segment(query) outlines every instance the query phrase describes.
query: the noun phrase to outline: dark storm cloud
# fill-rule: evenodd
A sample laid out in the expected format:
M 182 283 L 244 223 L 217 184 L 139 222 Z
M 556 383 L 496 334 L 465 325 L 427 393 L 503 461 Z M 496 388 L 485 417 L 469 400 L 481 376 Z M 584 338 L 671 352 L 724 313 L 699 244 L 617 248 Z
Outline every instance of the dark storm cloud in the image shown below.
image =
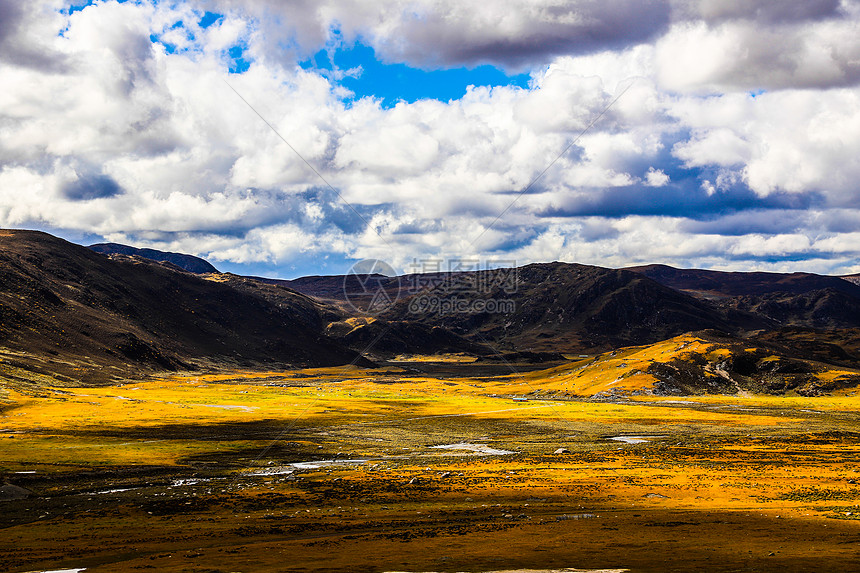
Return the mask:
M 62 187 L 62 191 L 65 197 L 72 200 L 79 201 L 113 197 L 120 194 L 124 191 L 119 184 L 109 176 L 105 175 L 84 175 Z
M 394 210 L 398 207 L 392 204 L 370 205 L 348 205 L 331 190 L 326 188 L 313 188 L 297 194 L 283 192 L 278 190 L 253 188 L 248 190 L 255 198 L 260 208 L 241 220 L 219 226 L 218 233 L 227 236 L 243 236 L 254 228 L 289 223 L 295 224 L 310 232 L 319 233 L 336 230 L 348 235 L 362 234 L 366 229 L 369 221 L 378 213 Z
M 504 237 L 493 244 L 493 250 L 497 252 L 511 252 L 527 245 L 537 238 L 546 231 L 546 227 L 538 224 L 527 227 L 512 225 L 495 226 L 495 230 L 503 233 Z
M 429 233 L 439 232 L 444 230 L 444 225 L 441 221 L 435 220 L 427 220 L 425 221 L 417 221 L 401 224 L 393 231 L 394 234 L 399 235 L 423 235 Z
M 742 185 L 716 190 L 710 193 L 703 188 L 699 180 L 691 178 L 685 181 L 674 182 L 662 187 L 652 187 L 637 185 L 588 190 L 571 197 L 559 205 L 545 210 L 539 215 L 545 217 L 573 217 L 596 216 L 612 218 L 621 218 L 632 215 L 681 217 L 697 220 L 705 220 L 712 217 L 753 210 L 803 210 L 822 203 L 823 199 L 816 192 L 794 193 L 776 192 L 764 197 L 756 195 L 753 191 Z
M 679 14 L 690 18 L 698 17 L 713 22 L 736 19 L 754 20 L 761 23 L 780 23 L 804 21 L 814 21 L 833 17 L 839 14 L 840 0 L 789 0 L 767 1 L 721 0 L 695 0 L 691 2 L 681 2 L 677 4 Z
M 682 221 L 677 228 L 681 232 L 697 234 L 717 234 L 727 236 L 739 236 L 750 234 L 774 235 L 784 233 L 792 233 L 803 229 L 808 223 L 809 218 L 807 212 L 802 210 L 788 210 L 776 209 L 754 209 L 738 213 L 733 213 L 720 216 L 714 219 L 690 219 Z
M 860 231 L 860 210 L 856 209 L 833 209 L 814 213 L 810 215 L 815 225 L 829 232 L 836 233 L 852 233 Z
M 23 18 L 23 8 L 26 5 L 18 0 L 0 0 L 0 42 L 4 43 L 10 38 L 16 34 L 19 26 Z
M 60 71 L 65 67 L 66 59 L 64 55 L 44 49 L 33 42 L 33 38 L 28 36 L 26 32 L 27 25 L 34 19 L 39 17 L 37 13 L 39 7 L 37 3 L 18 0 L 0 0 L 0 61 L 14 65 L 50 71 Z
M 321 222 L 315 223 L 326 228 L 335 228 L 347 234 L 359 234 L 367 228 L 367 223 L 378 212 L 394 208 L 392 204 L 378 205 L 354 205 L 345 203 L 333 190 L 325 188 L 314 188 L 294 196 L 287 200 L 295 204 L 291 211 L 298 215 L 290 221 L 305 224 L 314 222 L 307 216 L 306 207 L 309 205 L 320 210 L 322 215 Z
M 738 254 L 726 253 L 722 251 L 715 253 L 723 257 L 728 261 L 747 262 L 751 261 L 765 263 L 798 262 L 806 261 L 813 259 L 833 260 L 838 259 L 844 255 L 811 248 L 776 254 L 772 253 L 766 254 L 746 253 Z
M 450 66 L 466 64 L 492 63 L 516 67 L 535 62 L 542 62 L 557 55 L 587 53 L 609 49 L 617 49 L 648 41 L 666 30 L 671 20 L 671 8 L 667 2 L 643 2 L 636 0 L 588 0 L 546 7 L 541 17 L 530 21 L 525 20 L 516 34 L 506 34 L 479 26 L 481 22 L 453 19 L 445 11 L 432 12 L 421 17 L 404 21 L 402 31 L 408 42 L 380 45 L 379 49 L 383 56 L 397 60 L 404 60 L 426 66 Z
M 604 219 L 584 219 L 579 235 L 583 239 L 590 242 L 594 241 L 618 238 L 621 234 L 619 231 L 610 225 L 607 225 Z

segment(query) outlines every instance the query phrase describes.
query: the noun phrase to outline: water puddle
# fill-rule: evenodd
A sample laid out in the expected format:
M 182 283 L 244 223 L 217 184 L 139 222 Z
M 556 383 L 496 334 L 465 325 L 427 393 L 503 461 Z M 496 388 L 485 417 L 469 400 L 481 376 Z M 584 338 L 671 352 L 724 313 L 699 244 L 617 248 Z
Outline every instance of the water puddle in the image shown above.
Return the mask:
M 446 445 L 430 446 L 434 449 L 457 450 L 467 451 L 482 455 L 506 455 L 513 454 L 516 452 L 500 449 L 492 448 L 483 444 L 458 443 L 454 444 L 448 444 Z
M 286 475 L 294 473 L 296 468 L 290 467 L 276 467 L 266 468 L 244 474 L 242 475 L 251 476 L 267 476 Z
M 231 410 L 237 410 L 247 412 L 252 412 L 257 408 L 247 406 L 239 405 L 226 405 L 204 404 L 195 404 L 198 406 Z
M 368 459 L 327 459 L 325 460 L 319 460 L 296 462 L 283 465 L 247 470 L 241 474 L 244 476 L 268 476 L 289 475 L 294 473 L 298 470 L 307 470 L 320 469 L 326 467 L 360 464 L 372 461 Z
M 607 438 L 610 440 L 622 442 L 629 444 L 633 444 L 646 443 L 652 439 L 661 436 L 619 436 Z
M 227 478 L 220 477 L 218 478 L 190 478 L 174 480 L 169 487 L 177 487 L 190 486 L 208 482 L 215 480 L 223 480 Z
M 323 467 L 341 464 L 341 465 L 356 464 L 363 464 L 370 460 L 364 459 L 355 459 L 339 460 L 334 459 L 330 460 L 320 460 L 316 461 L 298 462 L 287 465 L 295 469 L 318 469 Z

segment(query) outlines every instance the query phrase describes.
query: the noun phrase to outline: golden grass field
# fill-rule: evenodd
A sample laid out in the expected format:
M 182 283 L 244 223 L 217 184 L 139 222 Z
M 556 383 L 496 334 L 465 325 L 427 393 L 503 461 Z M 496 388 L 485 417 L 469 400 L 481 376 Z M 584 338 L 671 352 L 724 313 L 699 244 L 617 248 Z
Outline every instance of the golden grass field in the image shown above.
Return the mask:
M 641 571 L 860 571 L 860 399 L 847 392 L 834 396 L 712 395 L 670 398 L 638 393 L 600 401 L 570 397 L 619 386 L 616 360 L 640 371 L 645 349 L 626 349 L 615 354 L 516 376 L 486 377 L 470 362 L 449 356 L 444 363 L 463 366 L 463 376 L 427 376 L 409 366 L 429 363 L 427 357 L 372 370 L 352 367 L 291 371 L 175 375 L 105 387 L 4 387 L 0 412 L 0 470 L 4 481 L 30 490 L 28 498 L 0 500 L 0 570 L 14 572 L 83 568 L 89 571 L 468 571 L 598 569 Z M 652 357 L 698 343 L 677 340 L 647 349 Z M 623 377 L 627 390 L 648 389 L 647 374 Z

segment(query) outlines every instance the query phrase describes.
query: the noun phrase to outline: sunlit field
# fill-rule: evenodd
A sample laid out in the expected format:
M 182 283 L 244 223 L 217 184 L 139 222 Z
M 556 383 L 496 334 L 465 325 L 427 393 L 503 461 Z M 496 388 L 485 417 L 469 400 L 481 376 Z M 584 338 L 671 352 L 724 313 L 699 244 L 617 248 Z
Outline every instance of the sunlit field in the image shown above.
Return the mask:
M 87 571 L 464 571 L 594 569 L 645 571 L 815 570 L 826 561 L 829 570 L 860 569 L 860 424 L 855 396 L 711 395 L 675 398 L 639 394 L 594 401 L 569 395 L 573 379 L 586 362 L 517 376 L 487 377 L 473 364 L 450 357 L 465 369 L 462 376 L 444 378 L 422 375 L 410 366 L 429 363 L 426 358 L 374 370 L 347 368 L 173 376 L 108 387 L 5 390 L 0 418 L 0 466 L 5 480 L 32 492 L 25 500 L 4 489 L 0 569 L 16 572 L 85 567 Z M 614 358 L 635 365 L 634 350 Z M 590 389 L 602 383 L 599 372 L 590 378 Z M 609 371 L 611 365 L 595 362 L 592 367 Z

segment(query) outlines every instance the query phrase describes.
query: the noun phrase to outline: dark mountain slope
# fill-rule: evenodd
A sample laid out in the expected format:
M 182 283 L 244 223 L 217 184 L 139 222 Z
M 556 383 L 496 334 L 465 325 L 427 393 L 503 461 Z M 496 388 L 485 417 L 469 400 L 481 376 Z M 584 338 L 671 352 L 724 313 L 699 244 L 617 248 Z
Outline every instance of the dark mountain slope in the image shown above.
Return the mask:
M 117 254 L 131 256 L 137 256 L 154 261 L 171 263 L 182 269 L 195 274 L 216 273 L 219 271 L 206 260 L 195 256 L 179 253 L 167 252 L 151 249 L 143 249 L 115 243 L 101 243 L 92 245 L 87 248 L 106 255 Z
M 190 362 L 211 361 L 242 365 L 262 364 L 327 365 L 349 363 L 357 355 L 322 334 L 318 304 L 298 294 L 284 295 L 280 304 L 273 304 L 263 296 L 138 258 L 112 259 L 44 233 L 29 231 L 0 231 L 0 346 L 5 350 L 4 364 L 37 371 L 56 372 L 84 382 L 103 381 L 138 370 L 146 371 L 183 368 Z
M 415 294 L 408 293 L 383 317 L 411 320 L 445 327 L 478 343 L 490 345 L 505 350 L 555 351 L 570 352 L 603 349 L 624 345 L 653 343 L 688 331 L 710 328 L 733 332 L 746 328 L 764 328 L 769 322 L 738 312 L 733 316 L 719 311 L 707 303 L 665 286 L 634 272 L 566 263 L 529 264 L 516 270 L 516 286 L 511 288 L 511 269 L 449 275 L 444 283 Z M 455 300 L 508 301 L 513 308 L 503 312 L 475 309 L 465 312 L 444 312 Z
M 390 278 L 382 275 L 312 276 L 290 281 L 257 277 L 241 277 L 222 273 L 221 278 L 236 288 L 259 294 L 277 305 L 285 293 L 295 296 L 304 296 L 317 307 L 317 314 L 324 322 L 324 331 L 326 335 L 357 352 L 382 357 L 400 354 L 430 354 L 456 352 L 484 355 L 492 353 L 491 349 L 461 337 L 442 327 L 406 321 L 370 320 L 357 317 L 372 304 L 374 288 L 384 288 L 393 301 L 400 295 L 401 279 L 396 277 Z
M 442 327 L 424 324 L 412 321 L 389 321 L 355 317 L 329 324 L 325 333 L 356 351 L 370 355 L 383 357 L 400 354 L 467 353 L 477 355 L 490 355 L 494 351 L 485 345 L 477 344 Z
M 248 277 L 226 273 L 205 277 L 209 281 L 218 282 L 245 294 L 263 299 L 275 307 L 286 310 L 292 313 L 293 319 L 306 327 L 319 332 L 323 331 L 330 322 L 341 320 L 345 314 L 336 306 L 298 292 L 287 287 L 285 281 L 255 277 Z
M 285 286 L 307 295 L 337 306 L 348 315 L 368 311 L 374 303 L 394 301 L 408 293 L 411 279 L 417 276 L 428 277 L 436 275 L 411 275 L 399 277 L 390 277 L 380 274 L 364 275 L 351 274 L 347 275 L 311 276 L 279 282 Z M 376 296 L 380 293 L 384 293 L 381 299 Z
M 832 289 L 828 288 L 796 294 L 775 292 L 756 296 L 742 296 L 722 301 L 721 306 L 755 314 L 772 319 L 783 326 L 794 326 L 823 329 L 838 328 L 860 328 L 860 298 Z
M 839 277 L 819 275 L 807 273 L 729 272 L 694 269 L 678 269 L 664 265 L 648 265 L 626 269 L 644 275 L 666 286 L 683 291 L 716 297 L 750 296 L 777 293 L 802 294 L 817 290 L 830 289 L 837 292 L 841 292 L 860 298 L 860 286 L 851 283 Z
M 860 368 L 860 329 L 830 329 L 826 330 L 797 327 L 787 327 L 782 329 L 756 334 L 751 340 L 759 344 L 768 344 L 778 349 L 785 354 L 853 368 Z
M 714 301 L 727 312 L 736 311 L 755 314 L 783 326 L 798 326 L 814 328 L 847 328 L 860 327 L 860 286 L 844 278 L 803 273 L 726 272 L 692 269 L 677 269 L 663 265 L 650 265 L 629 269 L 654 279 L 664 285 L 701 298 Z

